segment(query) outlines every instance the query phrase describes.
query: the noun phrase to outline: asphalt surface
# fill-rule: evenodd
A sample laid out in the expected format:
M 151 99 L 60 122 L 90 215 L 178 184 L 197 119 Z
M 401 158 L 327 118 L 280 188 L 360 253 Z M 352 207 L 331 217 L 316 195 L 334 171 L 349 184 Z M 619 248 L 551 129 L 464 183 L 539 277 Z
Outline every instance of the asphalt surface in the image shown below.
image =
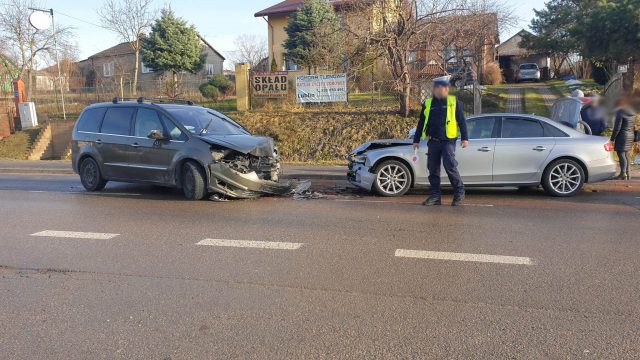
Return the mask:
M 315 181 L 314 189 L 326 195 L 324 199 L 299 201 L 275 197 L 233 202 L 185 201 L 177 191 L 156 187 L 110 183 L 102 194 L 85 193 L 75 175 L 0 174 L 0 325 L 0 359 L 197 359 L 408 358 L 541 359 L 545 358 L 640 359 L 640 191 L 631 190 L 586 192 L 570 199 L 552 199 L 540 191 L 521 192 L 511 189 L 468 190 L 467 206 L 427 208 L 418 205 L 424 198 L 424 190 L 391 201 L 349 189 L 345 183 L 328 177 Z M 460 252 L 485 261 L 489 255 L 526 259 L 528 263 L 461 261 L 452 260 Z M 237 240 L 235 247 L 197 245 L 204 242 L 214 244 Z M 439 252 L 445 259 L 422 258 L 422 252 Z M 417 250 L 418 258 L 395 255 Z

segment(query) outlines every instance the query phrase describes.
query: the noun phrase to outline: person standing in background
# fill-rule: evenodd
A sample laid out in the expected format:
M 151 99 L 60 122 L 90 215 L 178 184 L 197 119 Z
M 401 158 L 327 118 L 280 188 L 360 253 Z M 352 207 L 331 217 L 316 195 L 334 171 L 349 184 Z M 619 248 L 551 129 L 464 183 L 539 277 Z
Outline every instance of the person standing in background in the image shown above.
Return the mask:
M 604 106 L 602 106 L 602 102 L 600 97 L 596 95 L 592 100 L 583 107 L 581 111 L 581 117 L 584 122 L 590 127 L 592 135 L 599 136 L 605 131 L 606 127 L 607 112 Z
M 631 166 L 630 152 L 634 139 L 637 113 L 633 110 L 630 101 L 626 96 L 616 101 L 615 120 L 610 142 L 617 154 L 619 159 L 621 169 L 620 174 L 614 179 L 621 180 L 630 180 L 630 164 Z

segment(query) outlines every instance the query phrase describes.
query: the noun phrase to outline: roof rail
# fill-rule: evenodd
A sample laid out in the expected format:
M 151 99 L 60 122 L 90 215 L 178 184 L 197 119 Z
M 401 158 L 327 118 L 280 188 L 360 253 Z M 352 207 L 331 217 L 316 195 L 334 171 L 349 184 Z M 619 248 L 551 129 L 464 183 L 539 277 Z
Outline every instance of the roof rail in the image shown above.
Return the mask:
M 138 97 L 137 99 L 129 98 L 125 98 L 115 97 L 111 100 L 113 104 L 117 104 L 122 101 L 135 101 L 140 104 L 147 102 L 152 103 L 173 103 L 180 104 L 195 105 L 195 102 L 191 100 L 185 99 L 164 98 L 158 97 L 152 98 Z
M 194 101 L 186 99 L 170 98 L 154 97 L 150 98 L 140 97 L 137 100 L 138 103 L 150 102 L 153 103 L 172 103 L 181 104 L 194 105 L 195 103 Z

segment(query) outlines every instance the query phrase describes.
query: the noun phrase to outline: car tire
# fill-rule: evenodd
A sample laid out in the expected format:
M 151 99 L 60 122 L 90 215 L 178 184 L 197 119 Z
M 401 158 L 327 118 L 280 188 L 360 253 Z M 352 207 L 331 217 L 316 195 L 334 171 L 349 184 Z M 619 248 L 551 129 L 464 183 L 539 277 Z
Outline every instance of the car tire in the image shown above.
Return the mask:
M 387 197 L 397 197 L 402 196 L 408 192 L 412 185 L 412 175 L 408 167 L 402 162 L 395 160 L 385 160 L 376 167 L 376 176 L 374 182 L 374 189 L 377 194 Z
M 102 176 L 98 163 L 91 157 L 86 157 L 88 158 L 83 159 L 79 167 L 79 173 L 82 185 L 88 191 L 94 192 L 103 190 L 107 183 L 107 182 Z
M 558 159 L 549 164 L 543 173 L 542 184 L 545 191 L 550 195 L 556 197 L 571 197 L 581 191 L 585 181 L 585 173 L 582 167 L 576 162 L 570 159 Z
M 205 175 L 201 167 L 193 162 L 188 162 L 183 166 L 182 177 L 182 189 L 185 197 L 190 200 L 200 200 L 207 196 Z

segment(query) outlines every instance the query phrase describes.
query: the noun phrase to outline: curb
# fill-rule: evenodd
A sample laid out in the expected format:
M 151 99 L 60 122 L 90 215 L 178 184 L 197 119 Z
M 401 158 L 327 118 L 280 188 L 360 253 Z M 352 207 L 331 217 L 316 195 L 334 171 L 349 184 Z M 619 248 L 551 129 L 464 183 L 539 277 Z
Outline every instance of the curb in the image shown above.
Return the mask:
M 38 174 L 61 175 L 71 175 L 75 174 L 72 169 L 54 169 L 32 168 L 0 168 L 0 174 Z

